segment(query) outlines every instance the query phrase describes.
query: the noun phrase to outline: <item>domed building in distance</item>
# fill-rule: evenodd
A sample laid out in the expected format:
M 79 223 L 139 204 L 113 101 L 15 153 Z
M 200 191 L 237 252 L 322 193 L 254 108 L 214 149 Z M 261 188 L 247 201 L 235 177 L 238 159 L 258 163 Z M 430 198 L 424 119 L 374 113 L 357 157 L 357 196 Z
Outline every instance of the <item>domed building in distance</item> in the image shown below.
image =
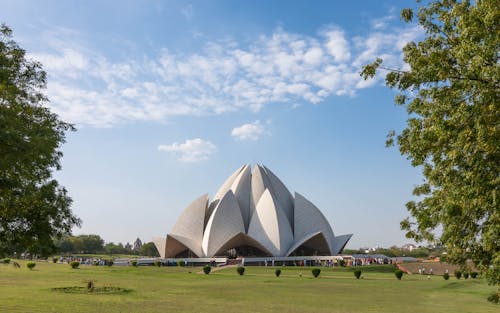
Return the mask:
M 329 222 L 317 207 L 303 196 L 296 192 L 293 196 L 277 176 L 265 166 L 257 165 L 252 169 L 250 165 L 244 165 L 233 173 L 220 188 L 211 201 L 206 194 L 193 201 L 182 213 L 169 234 L 164 238 L 154 238 L 153 240 L 162 258 L 233 256 L 279 257 L 288 256 L 339 255 L 353 234 L 335 236 Z

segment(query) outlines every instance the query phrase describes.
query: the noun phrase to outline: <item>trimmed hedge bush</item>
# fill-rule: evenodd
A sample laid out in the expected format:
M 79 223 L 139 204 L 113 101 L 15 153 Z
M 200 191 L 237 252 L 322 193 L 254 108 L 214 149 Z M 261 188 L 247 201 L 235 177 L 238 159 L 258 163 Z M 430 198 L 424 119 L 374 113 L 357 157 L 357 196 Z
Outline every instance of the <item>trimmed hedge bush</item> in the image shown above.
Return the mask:
M 181 267 L 184 266 L 185 266 L 185 262 L 181 260 L 177 261 L 177 266 Z
M 79 267 L 80 263 L 76 261 L 71 261 L 69 265 L 72 267 L 70 268 L 77 269 Z
M 463 273 L 464 279 L 468 279 L 469 277 L 469 273 L 467 272 L 465 272 Z
M 240 267 L 236 267 L 238 268 L 236 269 L 238 274 L 241 276 L 244 275 L 245 269 L 246 268 L 242 266 L 238 266 Z
M 11 258 L 6 258 L 2 260 L 2 263 L 5 264 L 9 264 L 11 260 L 9 259 Z
M 203 268 L 203 272 L 208 275 L 211 271 L 211 266 L 207 265 L 206 264 Z
M 455 271 L 454 273 L 456 278 L 459 279 L 461 278 L 462 274 L 462 272 L 460 271 Z
M 109 267 L 113 266 L 114 262 L 111 258 L 110 260 L 107 260 L 106 263 L 108 267 Z
M 275 276 L 278 277 L 281 275 L 281 270 L 280 269 L 276 269 L 275 272 Z
M 450 276 L 449 275 L 448 273 L 444 273 L 443 276 L 444 279 L 447 280 L 448 280 Z
M 357 278 L 355 279 L 359 279 L 361 276 L 362 271 L 358 269 L 359 270 L 355 270 L 354 272 L 354 276 Z
M 342 259 L 338 260 L 338 262 L 339 266 L 344 267 L 346 266 L 346 262 L 343 260 Z
M 36 263 L 34 262 L 27 262 L 26 265 L 28 269 L 32 270 L 36 265 Z
M 53 263 L 57 263 L 58 262 L 58 258 L 57 257 L 53 257 L 52 260 Z
M 400 280 L 401 280 L 402 277 L 404 273 L 403 271 L 398 269 L 399 270 L 397 270 L 394 272 L 397 279 Z
M 162 265 L 161 261 L 157 260 L 155 260 L 154 263 L 155 266 L 159 267 L 163 266 Z
M 321 271 L 322 270 L 318 268 L 314 268 L 313 270 L 312 268 L 312 275 L 316 278 L 320 275 Z
M 470 273 L 471 277 L 471 278 L 475 279 L 478 275 L 478 272 L 474 272 L 476 271 Z
M 138 266 L 137 260 L 131 260 L 130 263 L 132 266 L 137 267 L 137 264 Z

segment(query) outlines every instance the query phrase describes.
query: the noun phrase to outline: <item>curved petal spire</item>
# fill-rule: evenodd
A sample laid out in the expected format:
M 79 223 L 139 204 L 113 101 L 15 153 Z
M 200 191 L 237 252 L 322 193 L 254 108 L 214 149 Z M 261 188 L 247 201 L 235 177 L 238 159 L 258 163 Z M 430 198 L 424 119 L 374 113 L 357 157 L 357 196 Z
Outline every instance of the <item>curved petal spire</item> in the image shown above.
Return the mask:
M 304 239 L 311 235 L 312 233 L 321 232 L 326 240 L 328 244 L 331 254 L 333 254 L 332 244 L 333 245 L 334 234 L 328 221 L 317 207 L 299 193 L 295 192 L 295 207 L 294 212 L 295 234 L 294 232 L 296 242 L 304 242 Z
M 201 247 L 203 236 L 203 230 L 205 214 L 208 202 L 208 195 L 205 194 L 192 202 L 182 213 L 176 222 L 169 235 L 171 237 L 175 238 L 175 240 L 180 242 L 187 247 L 194 253 L 200 256 L 201 254 Z M 167 238 L 166 249 L 170 251 L 177 250 L 177 249 L 170 250 L 169 245 L 178 245 Z M 172 253 L 166 253 L 170 255 Z
M 284 256 L 293 242 L 293 233 L 288 220 L 284 213 L 277 205 L 269 189 L 266 189 L 257 203 L 255 211 L 253 215 L 249 226 L 248 235 L 261 243 L 269 251 L 276 256 Z
M 238 202 L 241 212 L 245 227 L 247 231 L 251 216 L 250 206 L 251 188 L 251 169 L 250 165 L 245 165 L 237 177 L 234 181 L 230 188 L 233 192 Z
M 234 182 L 237 178 L 241 171 L 248 165 L 244 165 L 239 168 L 228 178 L 226 180 L 222 186 L 219 189 L 214 196 L 210 204 L 206 213 L 207 213 L 205 217 L 205 226 L 211 214 L 217 205 L 220 201 L 222 197 L 226 194 L 228 190 L 230 190 Z
M 228 190 L 224 196 L 220 201 L 214 210 L 209 219 L 206 226 L 201 247 L 205 256 L 209 257 L 213 257 L 218 250 L 230 239 L 237 235 L 239 233 L 244 233 L 245 229 L 239 206 L 236 198 L 231 190 Z
M 293 230 L 294 226 L 294 199 L 290 192 L 287 188 L 282 182 L 271 170 L 264 166 L 263 167 L 267 175 L 269 181 L 274 195 L 281 209 L 283 210 L 287 217 Z

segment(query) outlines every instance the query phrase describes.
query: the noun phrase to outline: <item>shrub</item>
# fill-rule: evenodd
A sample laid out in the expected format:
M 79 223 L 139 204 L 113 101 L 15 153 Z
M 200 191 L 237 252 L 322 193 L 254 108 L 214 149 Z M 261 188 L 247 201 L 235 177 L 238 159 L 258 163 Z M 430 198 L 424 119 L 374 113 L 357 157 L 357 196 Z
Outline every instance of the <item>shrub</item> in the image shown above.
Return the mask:
M 113 266 L 114 262 L 111 258 L 110 260 L 107 260 L 106 263 L 108 267 L 109 267 Z
M 5 264 L 9 264 L 11 260 L 9 259 L 11 258 L 6 258 L 2 260 L 2 263 Z
M 99 261 L 95 260 L 94 262 L 93 260 L 93 265 L 96 266 L 98 266 L 99 265 Z
M 161 261 L 157 260 L 155 260 L 154 263 L 155 266 L 159 267 L 163 266 L 162 265 Z
M 34 262 L 27 262 L 26 265 L 28 269 L 32 270 L 36 265 L 36 263 Z
M 203 272 L 208 275 L 211 271 L 211 267 L 209 265 L 205 265 L 203 268 Z
M 280 269 L 276 269 L 275 272 L 276 277 L 279 277 L 281 273 L 281 270 Z
M 77 269 L 79 267 L 80 263 L 77 261 L 74 261 L 70 262 L 70 265 L 72 269 Z
M 470 273 L 471 277 L 471 278 L 475 279 L 478 275 L 478 272 L 474 272 L 476 271 Z
M 52 260 L 53 263 L 57 263 L 58 262 L 58 258 L 57 257 L 53 257 Z
M 488 296 L 487 300 L 490 302 L 497 304 L 500 302 L 500 292 L 498 291 L 495 293 L 493 293 L 489 296 Z
M 354 276 L 357 278 L 355 279 L 359 279 L 361 275 L 362 271 L 358 269 L 359 270 L 355 270 L 354 272 Z
M 238 266 L 236 270 L 237 270 L 237 272 L 240 276 L 244 275 L 245 269 L 246 268 L 242 266 Z
M 460 279 L 462 275 L 461 271 L 458 271 L 458 270 L 454 272 L 456 278 L 459 279 Z
M 447 280 L 448 280 L 450 276 L 449 275 L 448 273 L 444 273 L 443 276 L 444 279 Z
M 178 261 L 177 262 L 177 266 L 179 266 L 180 267 L 185 266 L 185 262 L 180 260 Z
M 130 261 L 130 264 L 135 267 L 137 267 L 138 263 L 137 264 L 137 260 L 134 260 Z
M 344 267 L 346 266 L 346 262 L 342 259 L 339 259 L 338 262 L 339 266 Z
M 321 269 L 317 268 L 313 268 L 315 269 L 312 269 L 312 275 L 316 278 L 320 275 Z
M 469 273 L 467 272 L 465 272 L 463 273 L 464 279 L 468 279 L 469 277 Z
M 94 291 L 94 287 L 95 285 L 93 280 L 88 280 L 87 282 L 86 280 L 86 285 L 87 289 L 89 292 L 93 292 Z
M 404 273 L 403 271 L 398 269 L 399 270 L 397 270 L 394 272 L 396 277 L 397 277 L 398 280 L 402 280 L 401 279 Z

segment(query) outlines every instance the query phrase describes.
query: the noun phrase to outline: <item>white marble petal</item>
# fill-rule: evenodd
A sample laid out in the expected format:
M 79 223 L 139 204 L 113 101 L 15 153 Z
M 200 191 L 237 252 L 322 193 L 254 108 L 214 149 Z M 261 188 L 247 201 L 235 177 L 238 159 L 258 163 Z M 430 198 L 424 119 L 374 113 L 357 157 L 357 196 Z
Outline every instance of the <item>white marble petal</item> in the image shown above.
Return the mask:
M 245 233 L 245 229 L 243 220 L 239 206 L 236 198 L 231 190 L 228 190 L 224 196 L 220 201 L 214 210 L 207 223 L 202 243 L 202 248 L 204 256 L 209 257 L 213 257 L 216 252 L 229 240 L 240 233 Z
M 353 235 L 354 234 L 345 234 L 347 235 L 342 235 L 334 237 L 332 244 L 332 254 L 335 255 L 340 254 L 344 248 L 347 243 Z
M 333 245 L 334 234 L 327 220 L 318 208 L 303 196 L 296 192 L 295 197 L 294 224 L 295 222 L 294 233 L 296 242 L 303 241 L 306 237 L 311 235 L 311 233 L 320 232 L 322 233 L 329 245 L 330 251 L 333 255 L 332 243 Z
M 269 169 L 263 165 L 263 167 L 270 183 L 272 192 L 280 207 L 284 212 L 288 219 L 293 231 L 294 225 L 294 199 L 291 193 L 278 177 Z
M 164 237 L 153 237 L 152 241 L 153 241 L 154 244 L 159 253 L 161 258 L 165 258 L 166 250 L 166 238 Z
M 257 203 L 256 208 L 251 220 L 248 232 L 247 234 L 259 242 L 269 251 L 275 256 L 284 256 L 292 244 L 293 242 L 293 233 L 288 220 L 285 214 L 277 205 L 269 189 L 266 189 Z
M 245 227 L 247 231 L 251 216 L 250 206 L 251 188 L 251 181 L 252 177 L 251 172 L 251 166 L 246 164 L 232 184 L 231 189 L 237 199 L 241 212 Z

